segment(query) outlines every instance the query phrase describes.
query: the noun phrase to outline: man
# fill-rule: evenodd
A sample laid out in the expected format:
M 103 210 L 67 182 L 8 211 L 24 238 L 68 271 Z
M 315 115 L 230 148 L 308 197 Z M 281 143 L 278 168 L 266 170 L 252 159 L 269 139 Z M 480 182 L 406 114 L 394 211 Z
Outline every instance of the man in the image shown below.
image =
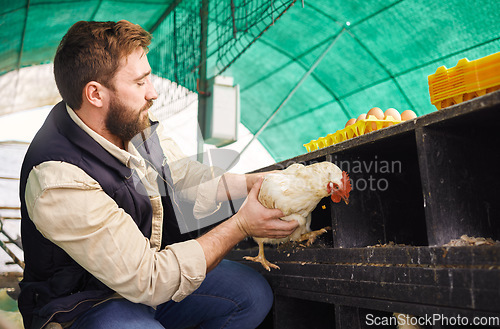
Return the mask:
M 217 170 L 186 159 L 172 140 L 163 137 L 157 123 L 149 119 L 148 110 L 157 95 L 150 81 L 151 70 L 146 55 L 151 36 L 140 27 L 126 21 L 114 22 L 78 22 L 70 28 L 58 47 L 54 62 L 54 73 L 63 101 L 54 107 L 32 142 L 23 162 L 20 193 L 22 218 L 21 229 L 26 265 L 19 298 L 19 307 L 27 329 L 42 328 L 52 322 L 76 329 L 85 328 L 153 328 L 179 328 L 199 326 L 206 328 L 255 328 L 263 319 L 272 305 L 272 294 L 266 281 L 256 272 L 240 264 L 222 260 L 226 253 L 247 236 L 281 238 L 292 233 L 298 223 L 280 221 L 281 211 L 264 208 L 256 199 L 261 183 L 261 175 L 224 174 L 225 181 L 217 177 Z M 213 213 L 227 196 L 226 184 L 234 197 L 242 183 L 249 196 L 235 215 L 200 237 L 188 240 L 180 234 L 178 225 L 185 214 L 179 205 L 179 198 L 194 201 L 194 213 L 198 218 Z

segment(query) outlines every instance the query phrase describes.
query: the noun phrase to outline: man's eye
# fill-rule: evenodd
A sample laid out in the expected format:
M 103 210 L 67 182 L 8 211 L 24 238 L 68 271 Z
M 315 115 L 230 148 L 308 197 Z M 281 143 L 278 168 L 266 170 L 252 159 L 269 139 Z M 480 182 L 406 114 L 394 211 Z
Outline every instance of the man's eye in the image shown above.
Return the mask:
M 136 83 L 140 86 L 146 85 L 145 84 L 145 82 L 141 81 L 143 82 L 140 82 Z

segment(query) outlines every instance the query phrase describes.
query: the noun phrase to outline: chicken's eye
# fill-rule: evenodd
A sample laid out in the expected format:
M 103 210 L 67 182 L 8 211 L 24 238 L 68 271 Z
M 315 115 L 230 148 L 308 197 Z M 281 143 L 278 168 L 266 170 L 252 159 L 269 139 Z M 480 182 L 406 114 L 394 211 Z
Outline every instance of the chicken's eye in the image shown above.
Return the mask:
M 340 189 L 339 185 L 334 183 L 334 188 L 335 190 L 339 190 Z

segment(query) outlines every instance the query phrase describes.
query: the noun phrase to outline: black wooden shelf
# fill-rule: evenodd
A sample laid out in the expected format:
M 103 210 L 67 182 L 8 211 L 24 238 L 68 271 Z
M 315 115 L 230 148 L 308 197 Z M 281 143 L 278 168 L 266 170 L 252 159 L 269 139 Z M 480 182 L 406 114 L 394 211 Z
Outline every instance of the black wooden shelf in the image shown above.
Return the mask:
M 474 317 L 500 317 L 500 246 L 447 247 L 443 245 L 464 235 L 500 240 L 500 94 L 498 91 L 394 126 L 370 133 L 263 168 L 259 171 L 285 168 L 294 163 L 310 164 L 321 161 L 332 161 L 348 173 L 354 184 L 349 205 L 332 203 L 328 198 L 322 200 L 313 213 L 312 228 L 333 227 L 318 244 L 308 248 L 290 246 L 286 248 L 266 247 L 266 257 L 280 266 L 280 270 L 265 271 L 260 265 L 242 260 L 243 256 L 256 255 L 257 250 L 253 241 L 243 241 L 226 258 L 243 262 L 263 273 L 275 291 L 275 304 L 272 313 L 261 328 L 368 328 L 367 319 L 372 316 L 389 317 L 395 312 L 421 317 L 437 314 L 450 317 L 465 317 L 472 321 Z M 440 322 L 422 328 L 449 328 Z

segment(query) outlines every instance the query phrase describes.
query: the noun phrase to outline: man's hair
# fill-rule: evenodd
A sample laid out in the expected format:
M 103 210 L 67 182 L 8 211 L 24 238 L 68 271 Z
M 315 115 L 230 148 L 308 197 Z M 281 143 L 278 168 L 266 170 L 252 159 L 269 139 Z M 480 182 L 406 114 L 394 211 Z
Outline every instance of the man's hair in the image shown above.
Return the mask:
M 79 109 L 82 104 L 82 92 L 86 84 L 91 81 L 96 81 L 108 88 L 113 89 L 112 80 L 119 66 L 120 60 L 129 55 L 140 46 L 147 53 L 151 40 L 151 35 L 141 27 L 124 20 L 117 22 L 95 22 L 79 21 L 73 25 L 62 39 L 57 49 L 54 61 L 54 72 L 56 83 L 62 98 L 73 109 Z

